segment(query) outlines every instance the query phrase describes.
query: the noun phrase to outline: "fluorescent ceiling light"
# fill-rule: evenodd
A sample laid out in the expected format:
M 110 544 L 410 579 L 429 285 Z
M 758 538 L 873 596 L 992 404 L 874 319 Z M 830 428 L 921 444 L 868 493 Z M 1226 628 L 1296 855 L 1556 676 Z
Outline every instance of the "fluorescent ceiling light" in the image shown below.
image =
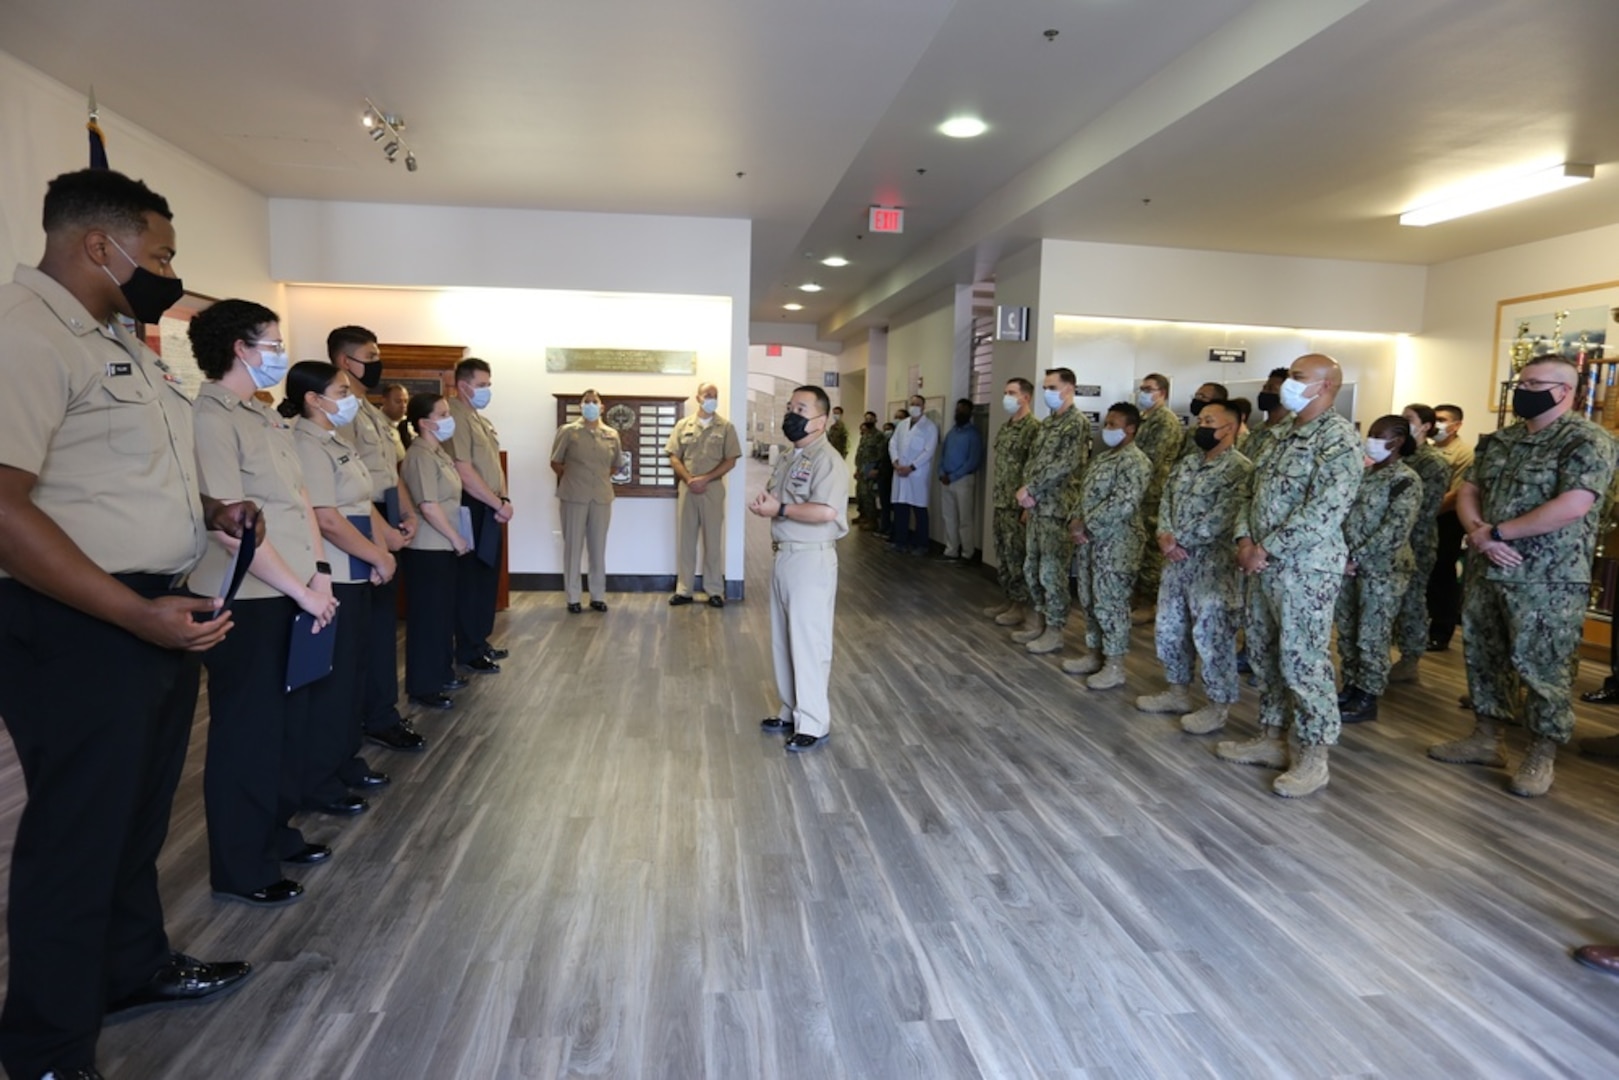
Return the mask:
M 784 310 L 793 311 L 798 311 L 803 310 L 803 305 L 795 302 L 790 302 L 783 305 Z
M 1533 171 L 1499 175 L 1460 188 L 1428 204 L 1401 214 L 1400 224 L 1410 226 L 1425 226 L 1469 215 L 1531 198 L 1589 181 L 1594 177 L 1594 166 L 1589 164 L 1561 163 L 1549 168 L 1539 168 Z
M 801 291 L 812 293 L 822 291 L 822 285 L 812 282 L 807 282 L 798 286 Z
M 972 138 L 982 134 L 987 130 L 988 124 L 976 117 L 964 116 L 950 119 L 940 125 L 938 129 L 942 134 L 954 138 Z
M 847 266 L 850 261 L 840 256 L 830 256 L 820 261 L 823 265 L 836 268 Z

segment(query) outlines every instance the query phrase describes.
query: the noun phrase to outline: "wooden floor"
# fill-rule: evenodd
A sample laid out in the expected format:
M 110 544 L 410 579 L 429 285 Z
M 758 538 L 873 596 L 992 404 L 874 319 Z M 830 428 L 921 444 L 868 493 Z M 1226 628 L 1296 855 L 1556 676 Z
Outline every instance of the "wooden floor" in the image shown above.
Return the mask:
M 519 594 L 497 637 L 513 652 L 504 674 L 477 680 L 451 715 L 420 720 L 433 745 L 427 755 L 372 755 L 396 780 L 361 820 L 305 827 L 338 850 L 332 864 L 306 872 L 307 901 L 272 914 L 217 903 L 208 897 L 200 779 L 207 718 L 200 716 L 161 869 L 175 944 L 204 957 L 252 959 L 259 972 L 235 997 L 109 1027 L 100 1058 L 110 1078 L 300 1078 L 713 1077 L 794 1080 L 1002 1077 L 1603 1077 L 1619 1075 L 1619 981 L 1573 964 L 1572 945 L 1619 938 L 1619 769 L 1564 755 L 1552 797 L 1526 802 L 1503 793 L 1504 772 L 1430 763 L 1423 747 L 1465 730 L 1459 650 L 1426 660 L 1423 685 L 1389 694 L 1379 723 L 1347 730 L 1327 791 L 1296 803 L 1269 794 L 1270 772 L 1224 764 L 1167 718 L 1136 714 L 1132 696 L 1158 687 L 1148 628 L 1137 629 L 1128 690 L 1094 694 L 1017 647 L 978 613 L 996 594 L 980 572 L 890 554 L 859 533 L 842 544 L 833 737 L 821 751 L 790 757 L 756 723 L 776 706 L 769 660 L 766 531 L 750 521 L 746 604 L 669 609 L 662 595 L 613 595 L 608 615 L 567 616 L 557 594 Z M 22 786 L 7 744 L 0 765 L 0 830 L 9 848 Z M 1581 735 L 1611 733 L 1619 712 L 1580 706 Z M 1250 729 L 1254 691 L 1245 689 L 1240 730 Z

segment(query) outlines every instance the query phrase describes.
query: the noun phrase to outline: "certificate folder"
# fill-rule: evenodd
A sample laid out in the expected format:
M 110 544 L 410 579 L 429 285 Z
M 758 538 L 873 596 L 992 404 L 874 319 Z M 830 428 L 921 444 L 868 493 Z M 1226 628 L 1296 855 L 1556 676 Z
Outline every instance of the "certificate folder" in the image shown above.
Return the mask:
M 458 532 L 469 548 L 475 547 L 475 543 L 472 522 L 472 508 L 462 504 L 459 508 L 458 521 Z
M 348 556 L 350 565 L 350 578 L 357 582 L 369 581 L 372 568 L 371 564 L 364 559 L 351 554 Z M 347 520 L 368 540 L 373 540 L 372 524 L 371 515 L 348 515 Z
M 495 518 L 495 511 L 483 504 L 479 504 L 473 511 L 482 515 L 482 527 L 477 538 L 475 552 L 477 557 L 488 566 L 494 567 L 498 564 L 501 538 L 501 525 Z
M 286 675 L 286 689 L 288 693 L 330 675 L 332 671 L 337 622 L 336 617 L 317 633 L 312 631 L 315 624 L 314 616 L 301 611 L 293 619 Z
M 237 551 L 233 557 L 222 580 L 217 597 L 222 603 L 211 618 L 217 618 L 229 609 L 254 559 L 257 541 L 256 528 L 246 528 Z
M 387 523 L 395 529 L 399 528 L 402 520 L 399 490 L 396 485 L 385 490 L 383 499 L 384 507 L 384 516 Z

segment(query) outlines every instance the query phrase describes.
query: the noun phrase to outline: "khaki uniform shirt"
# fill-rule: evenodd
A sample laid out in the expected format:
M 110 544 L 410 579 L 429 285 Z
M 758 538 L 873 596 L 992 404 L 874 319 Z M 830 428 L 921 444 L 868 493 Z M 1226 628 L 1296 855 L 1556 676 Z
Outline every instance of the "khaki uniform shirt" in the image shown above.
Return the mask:
M 15 281 L 0 290 L 0 463 L 37 476 L 31 499 L 98 566 L 109 573 L 183 574 L 195 567 L 207 544 L 197 476 L 190 403 L 173 372 L 154 354 L 126 332 L 96 323 L 81 303 L 58 282 L 32 267 L 17 267 Z
M 692 476 L 701 476 L 718 467 L 724 460 L 741 456 L 740 442 L 734 426 L 716 413 L 706 427 L 701 424 L 699 415 L 689 415 L 677 423 L 666 444 L 665 451 L 670 458 L 679 460 Z M 714 482 L 723 485 L 723 477 Z
M 412 441 L 401 470 L 401 479 L 414 503 L 420 507 L 432 502 L 438 506 L 451 530 L 459 530 L 462 490 L 462 482 L 450 456 L 442 445 L 432 445 L 425 439 L 418 437 Z M 428 521 L 425 515 L 419 515 L 419 525 L 408 546 L 412 551 L 455 551 L 455 544 Z
M 618 467 L 622 451 L 619 434 L 613 429 L 600 421 L 593 431 L 581 420 L 564 425 L 556 434 L 550 460 L 564 465 L 564 471 L 558 485 L 558 498 L 564 502 L 609 503 L 615 498 L 610 476 Z
M 772 495 L 785 504 L 817 503 L 830 506 L 836 511 L 836 518 L 829 522 L 809 523 L 778 517 L 771 520 L 771 540 L 778 542 L 803 542 L 836 541 L 848 533 L 847 512 L 849 477 L 843 458 L 822 436 L 801 448 L 795 447 L 782 454 L 772 472 L 768 488 Z
M 194 408 L 196 451 L 202 493 L 225 502 L 252 499 L 264 512 L 267 540 L 301 582 L 313 577 L 318 557 L 313 544 L 313 529 L 305 503 L 304 478 L 290 428 L 273 409 L 254 398 L 243 399 L 217 381 L 203 383 Z M 192 579 L 191 590 L 202 595 L 217 595 L 232 557 L 219 543 L 210 543 Z M 251 573 L 244 577 L 237 596 L 244 600 L 275 598 L 283 594 Z
M 1458 490 L 1469 467 L 1473 464 L 1475 452 L 1474 447 L 1466 442 L 1462 436 L 1457 435 L 1445 447 L 1433 442 L 1432 447 L 1447 463 L 1451 470 L 1451 480 L 1447 494 Z
M 1590 491 L 1597 497 L 1585 516 L 1555 532 L 1508 541 L 1525 560 L 1517 567 L 1503 568 L 1481 558 L 1484 575 L 1491 580 L 1519 583 L 1589 583 L 1602 500 L 1612 479 L 1615 448 L 1613 439 L 1601 428 L 1572 411 L 1533 434 L 1526 423 L 1516 423 L 1498 431 L 1482 443 L 1465 478 L 1478 487 L 1483 520 L 1494 525 L 1518 517 L 1571 490 Z
M 507 497 L 506 479 L 502 470 L 499 456 L 500 448 L 497 434 L 493 426 L 479 411 L 461 399 L 453 398 L 448 401 L 450 411 L 457 427 L 446 448 L 455 462 L 470 462 L 484 483 L 498 496 Z
M 396 427 L 379 408 L 361 395 L 359 410 L 351 427 L 352 444 L 371 475 L 372 486 L 371 497 L 373 502 L 383 502 L 385 491 L 398 485 L 398 470 L 404 455 L 403 445 Z
M 1307 423 L 1278 426 L 1253 461 L 1252 496 L 1237 520 L 1236 539 L 1249 538 L 1265 549 L 1275 566 L 1342 574 L 1347 556 L 1342 526 L 1360 484 L 1364 458 L 1362 444 L 1351 423 L 1331 408 Z
M 346 517 L 370 517 L 372 510 L 370 474 L 356 451 L 335 432 L 327 430 L 307 418 L 299 418 L 293 426 L 294 444 L 304 476 L 305 487 L 311 507 L 332 508 Z M 369 581 L 369 571 L 363 578 L 351 574 L 351 557 L 332 544 L 328 549 L 333 583 L 346 584 Z

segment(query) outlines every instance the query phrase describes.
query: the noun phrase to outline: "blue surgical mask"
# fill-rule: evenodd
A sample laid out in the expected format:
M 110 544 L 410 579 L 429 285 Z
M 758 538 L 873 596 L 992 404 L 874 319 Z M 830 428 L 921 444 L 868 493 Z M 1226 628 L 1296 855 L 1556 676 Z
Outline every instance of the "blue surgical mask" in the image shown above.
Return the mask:
M 330 421 L 337 426 L 345 426 L 351 423 L 355 418 L 359 409 L 359 399 L 353 395 L 335 400 L 327 396 L 326 400 L 331 401 L 337 406 L 336 414 L 328 414 Z
M 581 414 L 584 420 L 592 422 L 598 420 L 601 414 L 601 404 L 593 402 L 581 403 Z
M 700 408 L 703 413 L 711 416 L 717 412 L 718 399 L 714 397 L 709 397 L 701 399 Z
M 1061 408 L 1062 404 L 1062 396 L 1059 389 L 1045 388 L 1043 391 L 1043 396 L 1048 409 L 1055 411 Z
M 492 395 L 492 391 L 491 387 L 486 386 L 474 389 L 469 403 L 476 409 L 480 410 L 484 409 L 489 405 Z
M 1003 397 L 1003 409 L 1009 414 L 1015 414 L 1018 410 L 1020 406 L 1020 401 L 1017 396 L 1008 394 Z
M 1127 432 L 1123 429 L 1108 429 L 1104 428 L 1102 432 L 1102 440 L 1107 447 L 1112 448 L 1116 448 L 1124 442 Z
M 440 443 L 447 443 L 452 439 L 456 429 L 455 421 L 453 416 L 445 416 L 445 417 L 434 420 L 435 427 L 432 433 Z
M 1155 399 L 1153 392 L 1147 391 L 1138 391 L 1137 398 L 1137 407 L 1143 410 L 1150 409 L 1154 404 Z
M 247 365 L 255 386 L 259 389 L 269 389 L 282 381 L 290 368 L 290 360 L 285 352 L 272 351 L 261 347 L 259 351 L 261 363 L 257 366 Z

